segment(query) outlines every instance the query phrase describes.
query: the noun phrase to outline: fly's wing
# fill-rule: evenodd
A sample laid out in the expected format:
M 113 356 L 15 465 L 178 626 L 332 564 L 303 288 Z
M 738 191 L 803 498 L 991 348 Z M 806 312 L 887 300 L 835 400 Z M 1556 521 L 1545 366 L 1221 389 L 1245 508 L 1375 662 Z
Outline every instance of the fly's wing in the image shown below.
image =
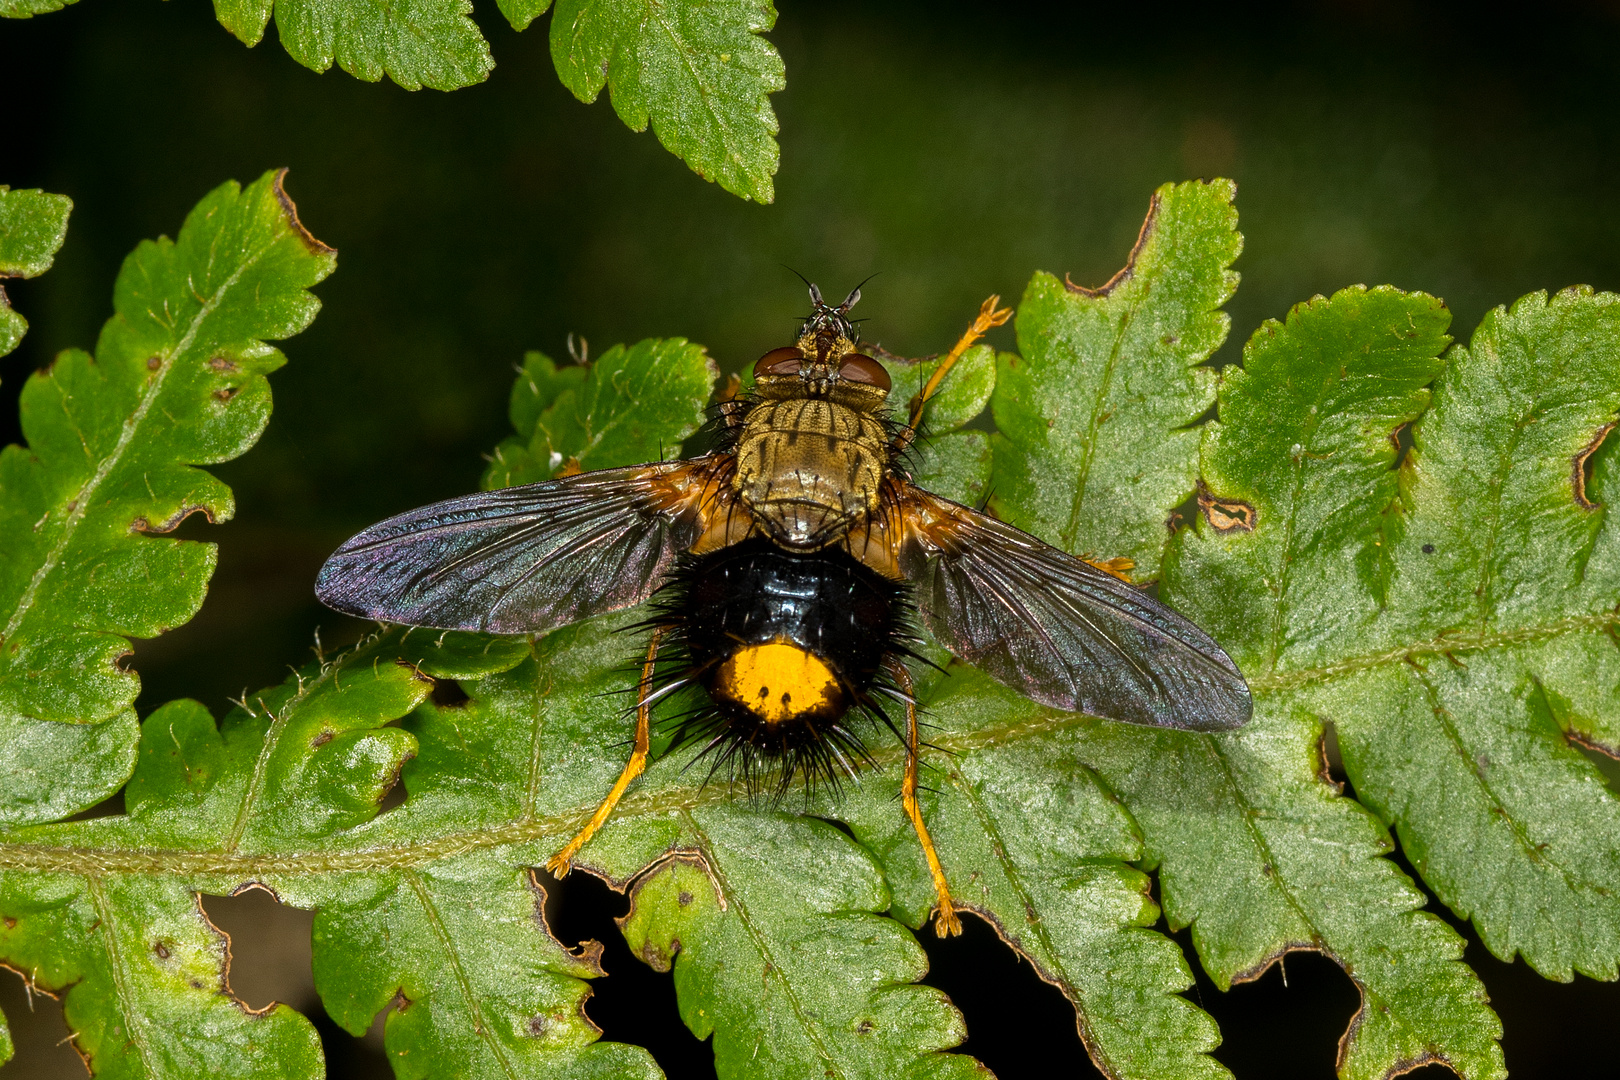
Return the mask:
M 712 457 L 599 471 L 447 500 L 399 515 L 372 526 L 344 543 L 323 566 L 316 583 L 317 597 L 331 608 L 365 618 L 409 625 L 500 633 L 540 633 L 594 615 L 633 606 L 648 598 L 675 557 L 692 546 L 729 485 L 716 482 L 724 462 Z
M 1203 630 L 1140 590 L 1009 525 L 906 484 L 893 483 L 887 490 L 886 519 L 898 548 L 898 569 L 915 584 L 917 603 L 926 626 L 952 653 L 1035 701 L 1058 708 L 1146 725 L 1200 731 L 1233 729 L 1248 721 L 1253 707 L 1248 686 L 1234 663 Z

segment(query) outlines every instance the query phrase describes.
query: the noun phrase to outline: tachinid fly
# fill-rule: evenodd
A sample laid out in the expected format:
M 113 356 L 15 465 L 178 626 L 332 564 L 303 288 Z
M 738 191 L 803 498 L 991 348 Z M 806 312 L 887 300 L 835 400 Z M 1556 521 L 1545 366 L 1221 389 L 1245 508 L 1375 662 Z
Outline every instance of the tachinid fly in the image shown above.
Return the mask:
M 772 769 L 780 792 L 797 773 L 830 779 L 853 774 L 866 755 L 860 732 L 889 727 L 905 745 L 902 802 L 926 855 L 938 894 L 940 935 L 961 931 L 942 869 L 917 802 L 919 737 L 906 645 L 920 626 L 954 654 L 1038 703 L 1138 724 L 1198 731 L 1235 729 L 1251 716 L 1250 691 L 1237 667 L 1206 633 L 1128 582 L 984 514 L 912 485 L 903 463 L 925 401 L 951 363 L 980 335 L 1010 315 L 992 298 L 919 396 L 908 424 L 888 413 L 889 373 L 862 351 L 849 314 L 861 291 L 834 307 L 811 285 L 812 311 L 795 343 L 766 353 L 755 365 L 753 393 L 720 403 L 718 448 L 697 458 L 590 472 L 441 502 L 385 520 L 343 543 L 318 575 L 317 596 L 334 609 L 386 623 L 509 634 L 546 632 L 584 618 L 653 601 L 630 760 L 591 820 L 547 865 L 560 876 L 648 761 L 652 706 L 681 687 L 701 687 L 707 703 L 678 720 L 677 743 L 694 743 L 753 786 Z

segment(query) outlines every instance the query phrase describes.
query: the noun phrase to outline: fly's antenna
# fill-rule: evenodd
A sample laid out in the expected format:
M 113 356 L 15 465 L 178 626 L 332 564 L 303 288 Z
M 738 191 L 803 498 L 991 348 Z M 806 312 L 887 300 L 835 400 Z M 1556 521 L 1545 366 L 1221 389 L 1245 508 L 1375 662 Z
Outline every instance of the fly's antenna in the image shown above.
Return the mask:
M 840 314 L 845 314 L 859 302 L 863 287 L 882 271 L 872 273 L 856 286 L 837 309 Z

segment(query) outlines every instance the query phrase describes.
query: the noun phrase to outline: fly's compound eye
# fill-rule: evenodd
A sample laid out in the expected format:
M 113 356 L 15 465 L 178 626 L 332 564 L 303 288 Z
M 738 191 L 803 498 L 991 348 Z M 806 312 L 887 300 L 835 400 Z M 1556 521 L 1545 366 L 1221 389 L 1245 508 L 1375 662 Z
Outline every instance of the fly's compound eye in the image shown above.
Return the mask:
M 804 358 L 800 349 L 793 345 L 772 350 L 759 359 L 754 366 L 755 379 L 766 376 L 789 376 L 798 374 Z
M 853 353 L 843 358 L 839 368 L 839 380 L 862 385 L 868 385 L 886 393 L 891 389 L 891 379 L 888 372 L 877 360 L 863 354 Z

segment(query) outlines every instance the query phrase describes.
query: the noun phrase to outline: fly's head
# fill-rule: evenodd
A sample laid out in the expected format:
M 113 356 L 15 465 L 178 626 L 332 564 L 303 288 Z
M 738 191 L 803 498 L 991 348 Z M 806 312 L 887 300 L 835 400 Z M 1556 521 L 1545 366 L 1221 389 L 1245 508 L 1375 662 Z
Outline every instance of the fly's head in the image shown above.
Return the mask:
M 756 363 L 754 372 L 760 395 L 766 398 L 828 398 L 863 411 L 873 411 L 882 407 L 892 384 L 888 373 L 877 360 L 858 351 L 858 334 L 847 314 L 862 296 L 858 287 L 837 307 L 826 303 L 817 285 L 809 286 L 813 307 L 795 344 L 770 351 Z

